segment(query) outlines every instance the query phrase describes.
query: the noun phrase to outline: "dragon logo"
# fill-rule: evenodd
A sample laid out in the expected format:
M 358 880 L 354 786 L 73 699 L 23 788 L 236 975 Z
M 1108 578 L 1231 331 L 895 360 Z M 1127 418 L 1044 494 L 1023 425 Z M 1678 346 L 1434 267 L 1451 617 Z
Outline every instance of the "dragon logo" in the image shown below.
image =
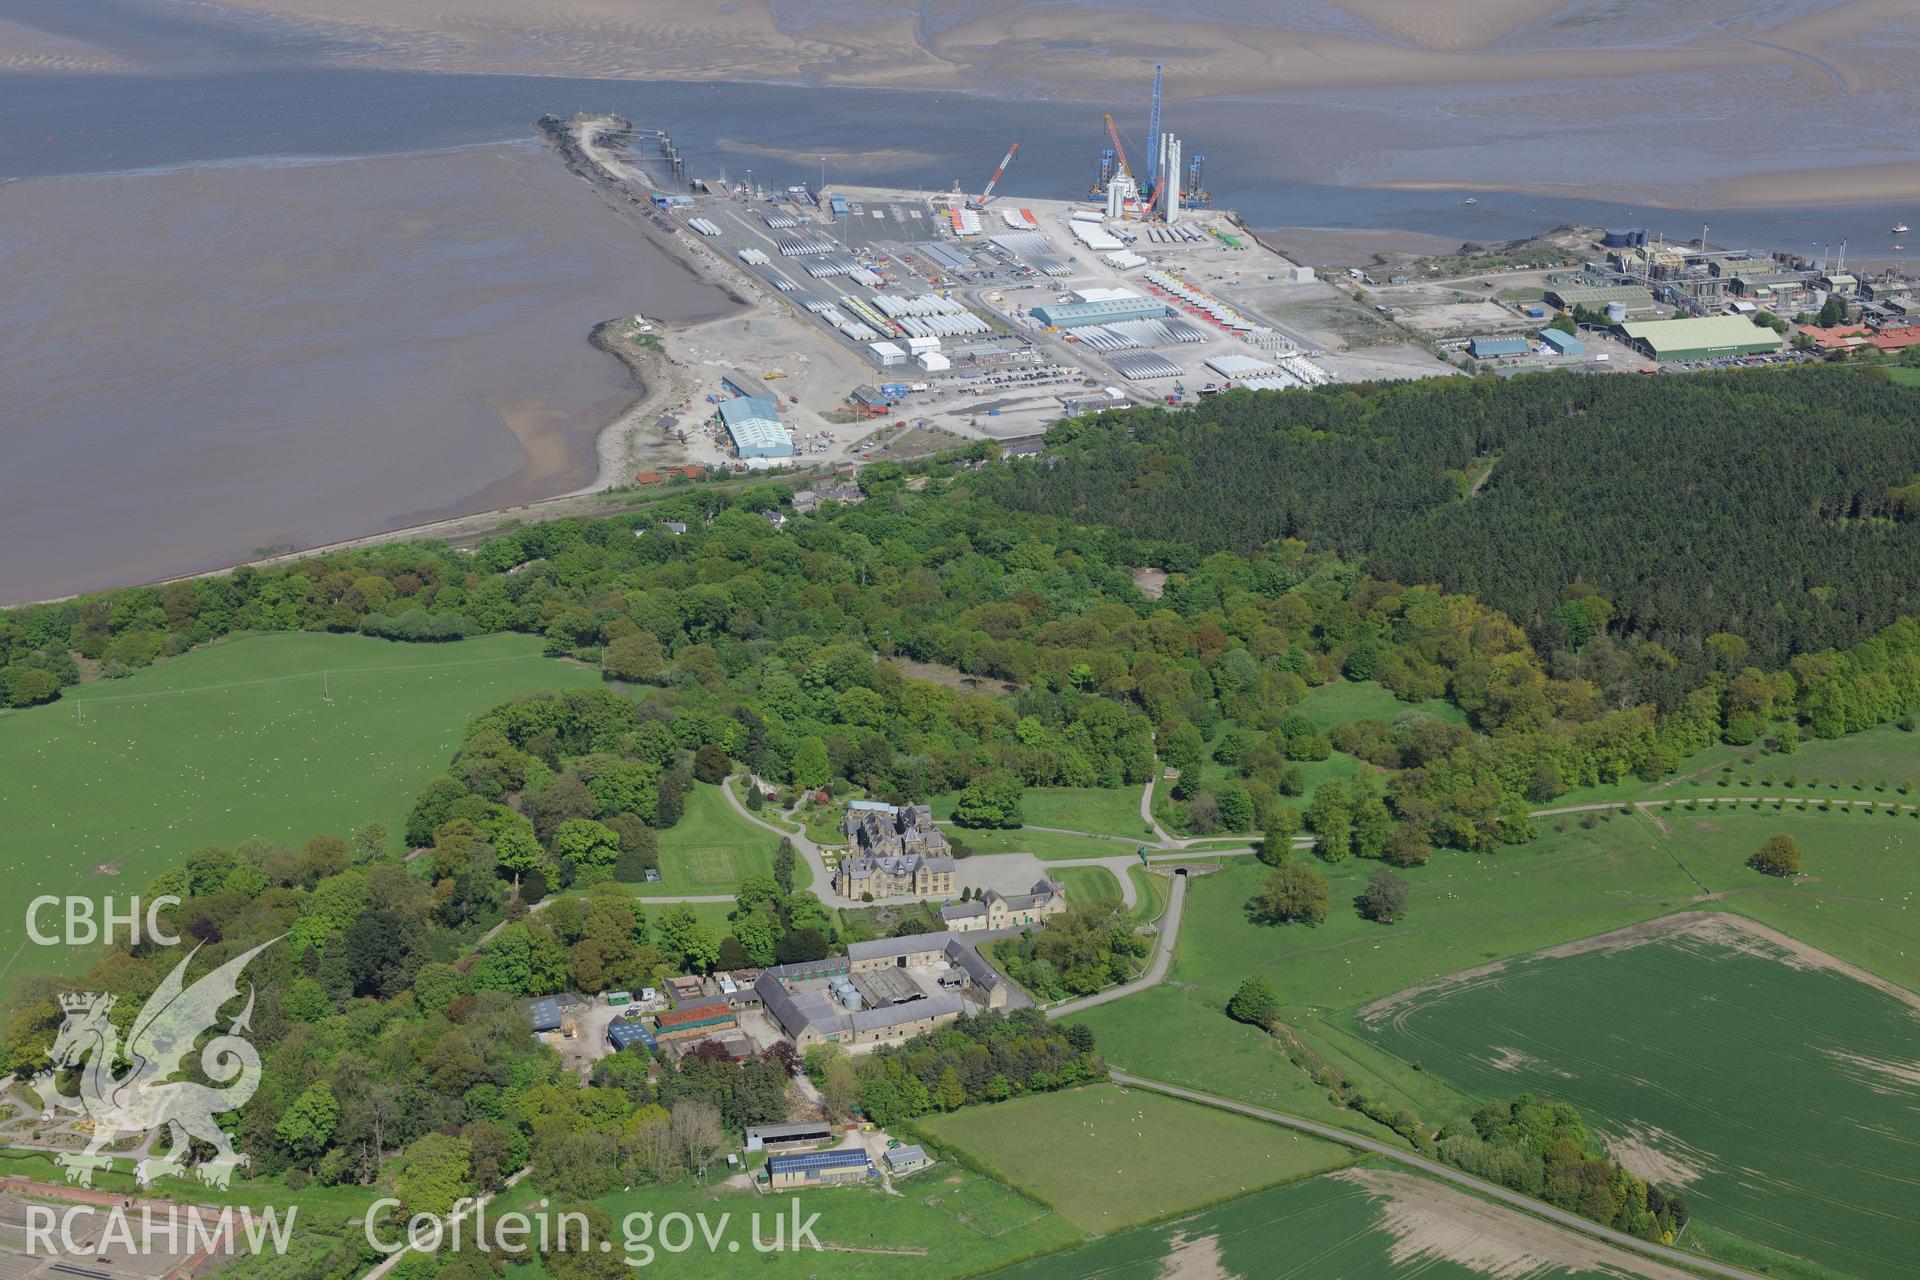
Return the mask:
M 54 1108 L 83 1113 L 93 1126 L 86 1150 L 57 1156 L 69 1182 L 91 1187 L 94 1172 L 113 1168 L 114 1158 L 100 1153 L 124 1134 L 145 1135 L 136 1151 L 149 1153 L 161 1127 L 167 1128 L 171 1143 L 165 1156 L 142 1154 L 133 1171 L 143 1187 L 159 1176 L 184 1176 L 191 1138 L 213 1147 L 215 1155 L 198 1166 L 197 1175 L 207 1185 L 226 1189 L 236 1168 L 249 1164 L 214 1118 L 243 1106 L 257 1090 L 261 1074 L 260 1055 L 239 1033 L 248 1030 L 255 994 L 249 984 L 245 1006 L 224 1031 L 212 1037 L 199 1050 L 200 1069 L 221 1088 L 168 1078 L 180 1070 L 203 1034 L 216 1026 L 222 1006 L 239 996 L 238 979 L 249 961 L 277 938 L 234 958 L 187 987 L 183 979 L 198 947 L 180 962 L 143 1005 L 122 1044 L 110 1015 L 117 998 L 109 994 L 70 994 L 61 998 L 65 1018 L 49 1054 L 55 1069 L 81 1067 L 78 1096 L 60 1094 L 50 1070 L 35 1083 Z

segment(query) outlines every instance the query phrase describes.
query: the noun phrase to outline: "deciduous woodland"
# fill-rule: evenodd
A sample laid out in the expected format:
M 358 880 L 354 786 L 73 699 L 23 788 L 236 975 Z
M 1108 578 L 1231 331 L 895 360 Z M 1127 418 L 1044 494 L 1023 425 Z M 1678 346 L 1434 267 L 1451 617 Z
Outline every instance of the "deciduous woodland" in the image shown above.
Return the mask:
M 1190 415 L 1150 413 L 1059 425 L 1040 463 L 969 457 L 862 472 L 865 502 L 771 524 L 787 489 L 686 486 L 626 516 L 525 526 L 466 551 L 432 543 L 382 547 L 0 614 L 0 694 L 19 708 L 56 699 L 89 667 L 109 678 L 240 632 L 356 631 L 416 644 L 499 630 L 539 634 L 554 657 L 598 665 L 606 687 L 519 697 L 478 716 L 413 807 L 406 858 L 358 813 L 296 852 L 262 841 L 191 851 L 152 888 L 184 898 L 174 923 L 216 959 L 285 933 L 258 971 L 267 1075 L 243 1129 L 265 1175 L 300 1186 L 390 1181 L 408 1209 L 437 1209 L 532 1160 L 546 1185 L 578 1199 L 698 1166 L 717 1149 L 719 1129 L 777 1117 L 796 1060 L 772 1056 L 741 1072 L 699 1056 L 652 1080 L 620 1054 L 583 1087 L 527 1036 L 518 997 L 641 983 L 665 970 L 819 958 L 848 928 L 798 883 L 791 849 L 740 882 L 724 926 L 684 904 L 649 916 L 629 896 L 693 801 L 744 770 L 788 794 L 823 789 L 917 802 L 973 789 L 955 821 L 1018 826 L 1022 787 L 1138 788 L 1178 769 L 1163 815 L 1184 831 L 1260 829 L 1276 855 L 1303 824 L 1328 863 L 1358 856 L 1417 866 L 1439 845 L 1490 854 L 1536 834 L 1529 809 L 1579 786 L 1661 776 L 1715 741 L 1797 745 L 1908 718 L 1920 702 L 1920 624 L 1911 619 L 1915 533 L 1903 492 L 1920 467 L 1919 396 L 1851 370 L 1676 379 L 1551 377 L 1223 398 Z M 959 1027 L 860 1064 L 811 1063 L 828 1096 L 902 1119 L 1096 1078 L 1092 1037 L 1022 1017 Z M 1529 1102 L 1450 1133 L 1460 1164 L 1518 1163 L 1517 1186 L 1570 1170 L 1633 1191 L 1577 1139 L 1558 1155 L 1535 1147 Z M 1129 971 L 1107 912 L 1081 910 L 1074 934 L 1013 952 L 1077 992 Z M 23 982 L 0 1052 L 19 1075 L 39 1072 L 58 1014 L 49 983 Z M 86 981 L 136 999 L 153 990 L 174 958 L 137 948 L 107 954 Z M 1677 1214 L 1637 1191 L 1581 1211 L 1664 1237 Z M 366 1259 L 346 1232 L 313 1257 L 311 1274 L 346 1274 Z M 1274 919 L 1326 917 L 1326 883 L 1315 893 L 1274 893 Z M 1362 907 L 1385 930 L 1405 907 L 1388 876 Z M 1404 710 L 1328 714 L 1341 688 L 1386 701 Z M 1165 569 L 1164 592 L 1143 593 L 1134 571 Z

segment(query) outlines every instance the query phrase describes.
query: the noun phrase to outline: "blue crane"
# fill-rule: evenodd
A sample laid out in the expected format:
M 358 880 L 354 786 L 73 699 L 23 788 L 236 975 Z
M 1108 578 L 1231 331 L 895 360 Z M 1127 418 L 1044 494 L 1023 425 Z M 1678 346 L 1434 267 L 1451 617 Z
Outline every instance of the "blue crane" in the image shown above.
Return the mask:
M 1160 141 L 1162 87 L 1162 63 L 1155 62 L 1149 126 L 1147 137 L 1147 186 L 1153 188 L 1158 172 Z

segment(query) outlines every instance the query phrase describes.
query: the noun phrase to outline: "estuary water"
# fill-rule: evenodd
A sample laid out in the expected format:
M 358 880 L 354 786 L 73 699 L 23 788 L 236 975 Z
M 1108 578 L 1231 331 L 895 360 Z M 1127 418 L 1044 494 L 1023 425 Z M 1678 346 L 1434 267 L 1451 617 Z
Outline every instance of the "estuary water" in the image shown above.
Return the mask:
M 691 322 L 721 312 L 725 301 L 649 248 L 531 140 L 531 122 L 544 112 L 611 111 L 671 133 L 700 176 L 975 189 L 1014 138 L 1022 149 L 1000 188 L 1009 198 L 1083 193 L 1109 109 L 1137 139 L 1142 104 L 1017 100 L 975 94 L 365 71 L 321 65 L 340 37 L 198 16 L 197 6 L 132 0 L 0 0 L 0 16 L 126 54 L 139 71 L 0 73 L 0 546 L 0 604 L 217 567 L 269 547 L 304 546 L 569 490 L 592 478 L 592 438 L 630 394 L 623 369 L 584 341 L 593 323 L 629 312 Z M 1379 175 L 1430 172 L 1406 159 L 1475 144 L 1467 126 L 1436 127 L 1425 91 L 1381 91 L 1361 111 L 1309 94 L 1178 103 L 1167 119 L 1206 160 L 1206 184 L 1252 226 L 1401 230 L 1482 242 L 1528 235 L 1562 222 L 1646 226 L 1681 239 L 1710 222 L 1715 243 L 1802 249 L 1850 238 L 1855 259 L 1885 257 L 1886 228 L 1914 213 L 1891 206 L 1651 211 L 1588 184 L 1579 196 L 1366 187 Z M 1513 176 L 1656 168 L 1684 163 L 1669 151 L 1566 156 L 1563 134 L 1509 144 Z

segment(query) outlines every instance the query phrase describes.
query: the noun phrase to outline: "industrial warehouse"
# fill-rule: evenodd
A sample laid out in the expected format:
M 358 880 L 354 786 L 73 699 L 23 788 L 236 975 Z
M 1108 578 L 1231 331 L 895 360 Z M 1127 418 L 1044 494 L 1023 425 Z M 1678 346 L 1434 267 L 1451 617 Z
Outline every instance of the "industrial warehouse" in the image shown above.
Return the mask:
M 1696 361 L 1719 357 L 1778 353 L 1785 343 L 1780 335 L 1739 315 L 1633 322 L 1618 326 L 1625 337 L 1652 358 L 1665 361 Z
M 1715 248 L 1705 239 L 1676 243 L 1639 229 L 1560 228 L 1525 243 L 1540 255 L 1473 275 L 1424 279 L 1428 266 L 1376 279 L 1365 266 L 1323 272 L 1283 257 L 1219 208 L 1204 182 L 1204 157 L 1186 144 L 1154 93 L 1144 135 L 1131 139 L 1111 115 L 1098 118 L 1104 138 L 1082 199 L 1011 198 L 1001 181 L 1024 162 L 1015 142 L 976 190 L 921 191 L 836 184 L 775 186 L 733 176 L 697 177 L 668 135 L 606 117 L 554 126 L 586 138 L 587 175 L 617 201 L 649 206 L 649 221 L 755 302 L 752 319 L 726 322 L 727 340 L 675 361 L 705 382 L 706 430 L 666 423 L 713 465 L 743 471 L 872 458 L 908 442 L 916 456 L 982 437 L 1022 448 L 1060 418 L 1147 405 L 1183 406 L 1229 390 L 1264 391 L 1442 375 L 1463 369 L 1507 375 L 1558 367 L 1597 374 L 1813 358 L 1809 345 L 1771 330 L 1827 309 L 1822 324 L 1864 328 L 1860 341 L 1820 348 L 1845 358 L 1893 349 L 1874 335 L 1909 326 L 1920 309 L 1904 276 L 1847 271 L 1845 257 Z M 1668 329 L 1644 326 L 1728 317 L 1754 322 L 1755 334 L 1721 323 Z

